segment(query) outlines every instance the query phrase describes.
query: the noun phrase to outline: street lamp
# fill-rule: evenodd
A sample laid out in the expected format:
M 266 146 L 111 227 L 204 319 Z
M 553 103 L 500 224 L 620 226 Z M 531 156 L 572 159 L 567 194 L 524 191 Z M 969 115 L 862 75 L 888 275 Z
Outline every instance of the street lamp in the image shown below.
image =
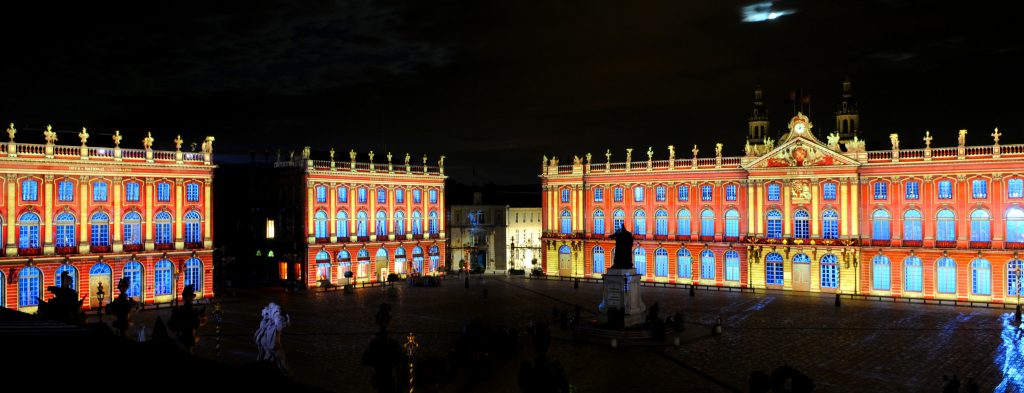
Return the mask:
M 1015 318 L 1018 323 L 1021 322 L 1022 318 L 1021 294 L 1022 290 L 1022 267 L 1023 262 L 1017 259 L 1016 268 L 1013 270 L 1016 274 L 1016 291 L 1017 301 L 1015 313 Z
M 97 288 L 96 297 L 98 301 L 98 306 L 97 315 L 101 323 L 102 321 L 103 302 L 105 295 L 103 288 L 102 282 L 98 282 Z

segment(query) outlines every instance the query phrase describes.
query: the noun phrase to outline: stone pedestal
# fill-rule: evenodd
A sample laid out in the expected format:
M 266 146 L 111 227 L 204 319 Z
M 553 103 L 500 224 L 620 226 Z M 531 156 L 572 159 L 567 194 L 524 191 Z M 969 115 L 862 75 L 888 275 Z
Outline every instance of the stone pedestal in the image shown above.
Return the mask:
M 602 301 L 599 307 L 599 315 L 598 322 L 604 324 L 609 322 L 609 310 L 614 308 L 623 311 L 623 327 L 630 327 L 644 323 L 646 316 L 646 307 L 642 300 L 640 292 L 640 284 L 642 277 L 636 273 L 636 269 L 610 269 L 603 277 Z

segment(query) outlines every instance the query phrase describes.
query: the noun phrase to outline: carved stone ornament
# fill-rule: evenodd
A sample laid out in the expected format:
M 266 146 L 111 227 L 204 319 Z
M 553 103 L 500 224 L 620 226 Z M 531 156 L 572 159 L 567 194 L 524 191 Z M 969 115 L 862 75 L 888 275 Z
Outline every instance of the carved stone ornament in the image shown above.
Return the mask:
M 810 202 L 811 199 L 810 184 L 809 180 L 803 179 L 796 179 L 791 182 L 791 197 L 794 203 L 805 203 Z

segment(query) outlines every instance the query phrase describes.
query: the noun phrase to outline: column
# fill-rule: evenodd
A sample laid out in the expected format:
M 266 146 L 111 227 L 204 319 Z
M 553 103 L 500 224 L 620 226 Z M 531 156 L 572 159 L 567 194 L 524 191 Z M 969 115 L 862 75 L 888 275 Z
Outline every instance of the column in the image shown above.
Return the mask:
M 44 229 L 40 233 L 44 255 L 52 255 L 54 252 L 53 235 L 54 231 L 53 222 L 53 208 L 54 202 L 53 183 L 54 175 L 44 175 L 44 192 L 43 196 L 44 204 L 44 215 L 42 219 L 44 223 Z M 8 221 L 8 226 L 12 227 L 16 226 L 16 222 L 12 221 Z
M 327 187 L 327 206 L 331 210 L 327 212 L 327 222 L 330 228 L 327 228 L 327 233 L 331 234 L 331 243 L 338 242 L 338 210 L 337 206 L 338 200 L 338 184 L 332 184 Z
M 443 212 L 446 212 L 445 205 L 445 194 L 443 188 L 443 183 L 441 183 L 441 187 L 439 189 L 439 208 L 438 206 L 439 214 L 439 234 L 440 238 L 446 238 L 446 233 L 445 229 L 446 227 L 446 214 Z M 443 246 L 441 249 L 443 250 Z
M 88 212 L 89 178 L 81 175 L 79 185 L 80 219 L 79 231 L 78 231 L 80 247 L 79 252 L 85 254 L 89 252 L 89 228 L 88 224 L 89 216 Z
M 789 183 L 783 185 L 782 195 L 784 207 L 783 217 L 784 227 L 783 229 L 784 233 L 784 237 L 791 237 L 793 233 L 793 219 L 792 212 L 791 191 L 791 187 Z
M 7 234 L 6 255 L 17 255 L 16 232 L 17 223 L 16 212 L 16 190 L 17 178 L 15 174 L 7 174 L 6 179 L 6 186 L 7 230 Z
M 184 183 L 183 179 L 179 178 L 175 180 L 174 190 L 175 212 L 174 232 L 175 242 L 175 249 L 184 249 L 184 225 L 183 220 L 184 214 L 183 193 Z
M 406 239 L 412 239 L 412 226 L 411 222 L 412 218 L 412 207 L 411 203 L 412 195 L 412 187 L 406 187 L 405 190 L 404 200 L 405 206 L 405 235 Z M 406 250 L 409 252 L 408 257 L 410 261 L 412 257 L 411 250 Z
M 1005 238 L 1005 220 L 1004 207 L 1002 203 L 1004 194 L 1003 179 L 1003 175 L 995 174 L 991 180 L 991 186 L 989 190 L 989 197 L 991 201 L 990 218 L 991 239 L 993 247 L 1001 247 Z
M 144 191 L 145 208 L 144 217 L 145 221 L 142 226 L 143 230 L 145 249 L 147 251 L 151 251 L 155 249 L 154 237 L 154 208 L 153 204 L 154 196 L 154 189 L 153 178 L 148 177 L 145 178 Z
M 756 205 L 756 209 L 752 214 L 756 215 L 755 219 L 756 223 L 755 228 L 752 232 L 757 233 L 763 236 L 766 234 L 764 223 L 764 187 L 762 181 L 757 181 L 755 187 Z
M 851 237 L 852 233 L 850 230 L 851 224 L 856 225 L 855 223 L 858 217 L 851 215 L 852 211 L 849 207 L 849 203 L 850 201 L 848 195 L 849 183 L 849 179 L 840 179 L 839 183 L 840 213 L 840 225 L 841 237 L 846 238 Z
M 357 237 L 356 228 L 356 213 L 357 193 L 358 187 L 354 185 L 350 184 L 348 188 L 349 196 L 349 208 L 350 212 L 348 225 L 349 229 L 350 241 L 355 241 Z M 353 262 L 355 257 L 353 253 Z
M 578 208 L 577 191 L 575 185 L 570 186 L 570 196 L 571 194 L 569 210 L 572 215 L 572 219 L 570 227 L 570 231 L 573 232 L 578 229 L 577 222 L 580 213 Z
M 375 185 L 368 187 L 369 209 L 368 216 L 368 234 L 371 241 L 377 240 L 376 231 L 376 207 L 378 186 Z M 424 194 L 424 198 L 428 197 Z
M 813 183 L 811 189 L 811 211 L 810 216 L 811 234 L 812 238 L 820 238 L 820 231 L 819 224 L 821 216 L 819 205 L 818 192 L 821 183 Z
M 315 223 L 314 219 L 315 209 L 315 192 L 313 183 L 307 179 L 306 186 L 304 190 L 306 197 L 306 215 L 307 237 L 307 244 L 315 244 Z
M 754 182 L 751 180 L 747 180 L 747 191 L 746 195 L 747 203 L 747 209 L 746 213 L 748 222 L 747 227 L 747 233 L 756 233 L 758 228 L 755 224 L 755 217 L 759 217 L 760 211 L 755 208 L 755 199 Z
M 395 209 L 394 205 L 395 203 L 394 194 L 395 186 L 388 186 L 386 190 L 387 204 L 388 210 L 387 215 L 388 240 L 395 240 L 395 232 L 394 217 Z M 391 256 L 392 261 L 394 256 Z
M 850 225 L 850 237 L 859 237 L 859 225 L 860 221 L 859 210 L 859 191 L 860 183 L 858 178 L 853 178 L 852 181 L 853 186 L 850 189 L 850 216 L 851 220 L 849 221 Z
M 212 249 L 213 245 L 212 240 L 212 223 L 213 219 L 212 210 L 212 184 L 213 178 L 211 174 L 211 178 L 206 181 L 203 186 L 204 187 L 203 206 L 204 211 L 203 216 L 203 247 Z
M 122 189 L 123 185 L 121 176 L 111 178 L 113 205 L 111 216 L 113 222 L 112 237 L 112 252 L 120 252 L 123 250 L 122 245 L 122 235 L 123 229 L 121 225 L 121 213 Z
M 925 176 L 922 181 L 920 196 L 922 204 L 922 233 L 925 247 L 934 247 L 936 216 L 937 211 L 935 208 L 934 201 L 936 197 L 935 188 L 933 185 L 931 176 Z

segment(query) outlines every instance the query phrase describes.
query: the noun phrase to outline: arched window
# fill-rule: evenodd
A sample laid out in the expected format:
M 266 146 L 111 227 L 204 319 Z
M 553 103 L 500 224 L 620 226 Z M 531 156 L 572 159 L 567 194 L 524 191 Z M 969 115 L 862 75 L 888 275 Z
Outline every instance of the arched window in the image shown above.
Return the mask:
M 340 250 L 337 256 L 339 277 L 345 277 L 345 272 L 352 272 L 351 265 L 351 260 L 350 253 L 345 250 Z
M 387 214 L 384 210 L 379 210 L 376 214 L 375 233 L 378 238 L 382 237 L 387 236 Z
M 593 227 L 592 232 L 597 235 L 605 235 L 604 220 L 605 215 L 602 210 L 598 209 L 593 214 Z
M 394 230 L 396 236 L 405 236 L 405 219 L 404 214 L 401 210 L 397 210 L 394 215 Z
M 777 210 L 772 210 L 768 211 L 767 216 L 767 238 L 782 238 L 782 214 Z
M 124 245 L 140 245 L 142 237 L 141 228 L 141 216 L 138 212 L 132 211 L 124 215 L 123 229 L 124 241 Z
M 991 295 L 991 265 L 988 260 L 981 258 L 977 258 L 971 262 L 972 272 L 972 293 L 975 295 Z
M 172 243 L 172 234 L 171 230 L 172 222 L 172 217 L 170 213 L 166 211 L 161 211 L 154 217 L 155 237 L 155 243 L 164 245 Z
M 821 287 L 824 288 L 835 289 L 838 285 L 838 269 L 836 256 L 832 254 L 825 254 L 820 260 L 820 277 Z
M 739 252 L 732 250 L 725 252 L 725 280 L 730 281 L 738 281 L 740 278 L 740 263 Z
M 55 247 L 72 247 L 78 244 L 75 234 L 75 217 L 71 213 L 65 212 L 64 213 L 58 214 L 54 221 L 55 229 Z
M 323 239 L 328 238 L 328 218 L 327 214 L 323 211 L 317 211 L 314 216 L 315 238 L 319 239 Z
M 668 252 L 663 248 L 658 248 L 655 252 L 655 275 L 659 277 L 667 277 L 669 268 L 668 267 Z
M 794 214 L 794 236 L 797 238 L 803 238 L 805 239 L 810 237 L 810 233 L 809 216 L 808 212 L 804 210 L 797 210 Z
M 558 250 L 559 254 L 559 269 L 565 270 L 572 269 L 571 251 L 570 247 L 566 245 L 562 245 Z
M 956 294 L 956 264 L 954 260 L 948 257 L 943 257 L 938 259 L 936 263 L 937 277 L 937 291 L 940 293 Z
M 955 215 L 953 211 L 948 209 L 942 209 L 937 214 L 937 226 L 936 241 L 945 241 L 952 242 L 956 240 L 956 228 Z
M 438 268 L 440 258 L 439 254 L 439 250 L 438 246 L 433 246 L 429 249 L 430 267 L 430 272 L 436 272 Z
M 154 267 L 154 296 L 160 296 L 171 295 L 173 292 L 173 282 L 172 280 L 174 267 L 171 261 L 163 259 L 157 262 Z
M 715 232 L 714 223 L 714 212 L 710 209 L 706 209 L 701 212 L 701 237 L 713 237 Z
M 28 266 L 21 269 L 18 276 L 18 301 L 19 307 L 29 307 L 38 306 L 40 297 L 42 297 L 42 274 L 40 270 L 33 266 Z
M 356 273 L 356 277 L 362 278 L 369 277 L 369 267 L 370 259 L 368 251 L 364 248 L 359 250 L 357 255 L 358 267 Z
M 916 241 L 920 241 L 923 239 L 922 224 L 922 214 L 917 210 L 907 210 L 904 215 L 904 235 L 903 233 L 904 240 Z
M 624 228 L 624 221 L 625 215 L 624 210 L 618 209 L 613 212 L 613 226 L 615 231 L 619 230 L 620 228 Z
M 876 255 L 872 261 L 873 273 L 872 277 L 873 289 L 887 291 L 891 289 L 891 285 L 890 270 L 891 266 L 889 258 L 883 255 Z
M 1013 296 L 1024 295 L 1021 291 L 1022 289 L 1022 281 L 1024 281 L 1024 262 L 1019 259 L 1013 259 L 1008 262 L 1007 267 L 1007 296 Z
M 331 275 L 331 267 L 330 254 L 322 250 L 315 255 L 316 269 L 316 281 L 321 282 L 326 280 L 328 282 L 333 282 Z
M 990 220 L 990 215 L 986 210 L 978 209 L 971 213 L 970 217 L 971 239 L 972 242 L 987 242 L 991 241 Z
M 186 213 L 183 219 L 184 223 L 185 239 L 186 244 L 200 244 L 203 240 L 201 226 L 201 216 L 197 211 L 193 210 Z M 325 221 L 324 230 L 326 234 L 326 213 L 324 216 Z
M 19 230 L 19 248 L 24 249 L 35 249 L 40 247 L 39 234 L 39 226 L 40 222 L 39 217 L 36 213 L 28 212 L 21 215 L 18 222 Z
M 668 212 L 662 209 L 656 210 L 655 221 L 655 235 L 662 236 L 668 236 Z
M 910 256 L 904 259 L 904 290 L 908 292 L 921 292 L 923 285 L 922 267 L 921 258 L 914 256 Z
M 872 240 L 890 240 L 890 216 L 887 211 L 880 209 L 874 211 L 872 215 Z M 875 183 L 879 185 L 883 183 Z
M 739 215 L 738 211 L 734 209 L 726 210 L 725 217 L 725 237 L 739 237 Z
M 831 209 L 826 209 L 823 213 L 822 217 L 823 219 L 822 223 L 823 237 L 825 239 L 838 239 L 839 235 L 839 218 L 837 212 Z
M 412 266 L 413 272 L 418 274 L 422 273 L 423 267 L 423 251 L 421 247 L 417 246 L 413 248 L 413 259 Z
M 784 270 L 783 263 L 784 259 L 781 254 L 775 253 L 774 252 L 766 255 L 765 259 L 766 279 L 766 285 L 783 285 Z
M 1024 209 L 1014 207 L 1007 210 L 1006 215 L 1006 241 L 1016 243 L 1024 243 Z
M 428 218 L 429 217 L 428 228 L 430 235 L 439 235 L 439 228 L 438 213 L 433 210 L 429 212 Z
M 411 231 L 413 235 L 422 235 L 422 225 L 423 227 L 422 218 L 422 214 L 417 210 L 413 210 L 411 218 Z
M 106 213 L 98 212 L 92 215 L 90 219 L 91 233 L 91 239 L 90 244 L 93 246 L 110 246 L 109 229 L 109 217 Z
M 633 233 L 636 235 L 641 235 L 641 236 L 646 234 L 646 225 L 645 212 L 641 209 L 637 209 L 634 213 L 634 228 Z
M 361 210 L 357 212 L 357 237 L 364 237 L 368 236 L 368 214 L 364 211 Z
M 634 267 L 639 275 L 644 276 L 646 275 L 646 254 L 645 250 L 641 247 L 636 247 L 633 252 L 633 261 Z
M 123 272 L 125 278 L 129 279 L 129 287 L 125 294 L 128 296 L 134 298 L 141 298 L 143 291 L 143 266 L 137 261 L 132 260 L 125 264 Z
M 406 252 L 404 248 L 400 247 L 395 249 L 394 268 L 394 272 L 397 274 L 405 274 L 406 270 L 405 266 L 407 262 Z
M 676 254 L 676 275 L 680 278 L 689 278 L 693 277 L 693 259 L 690 255 L 690 250 L 681 247 Z
M 191 258 L 185 261 L 184 283 L 185 287 L 191 285 L 195 294 L 201 296 L 203 289 L 203 283 L 202 272 L 203 266 L 201 260 L 197 258 Z
M 700 256 L 701 262 L 701 280 L 713 280 L 715 277 L 715 254 L 710 250 L 706 249 L 701 252 Z
M 348 237 L 349 221 L 348 214 L 342 210 L 337 212 L 336 217 L 336 232 L 338 237 Z
M 571 213 L 567 210 L 562 210 L 560 214 L 560 220 L 559 233 L 564 234 L 570 234 L 572 227 L 572 220 Z
M 677 236 L 685 236 L 687 237 L 691 235 L 691 215 L 688 209 L 684 208 L 678 211 L 677 216 L 677 231 L 676 229 Z
M 62 264 L 56 269 L 55 274 L 55 287 L 61 287 L 62 283 L 62 274 L 66 271 L 69 275 L 69 285 L 71 289 L 78 289 L 77 285 L 78 279 L 77 269 L 69 264 Z
M 593 273 L 602 274 L 605 272 L 605 254 L 604 249 L 600 246 L 595 246 L 593 249 L 593 255 L 592 259 L 593 267 Z

